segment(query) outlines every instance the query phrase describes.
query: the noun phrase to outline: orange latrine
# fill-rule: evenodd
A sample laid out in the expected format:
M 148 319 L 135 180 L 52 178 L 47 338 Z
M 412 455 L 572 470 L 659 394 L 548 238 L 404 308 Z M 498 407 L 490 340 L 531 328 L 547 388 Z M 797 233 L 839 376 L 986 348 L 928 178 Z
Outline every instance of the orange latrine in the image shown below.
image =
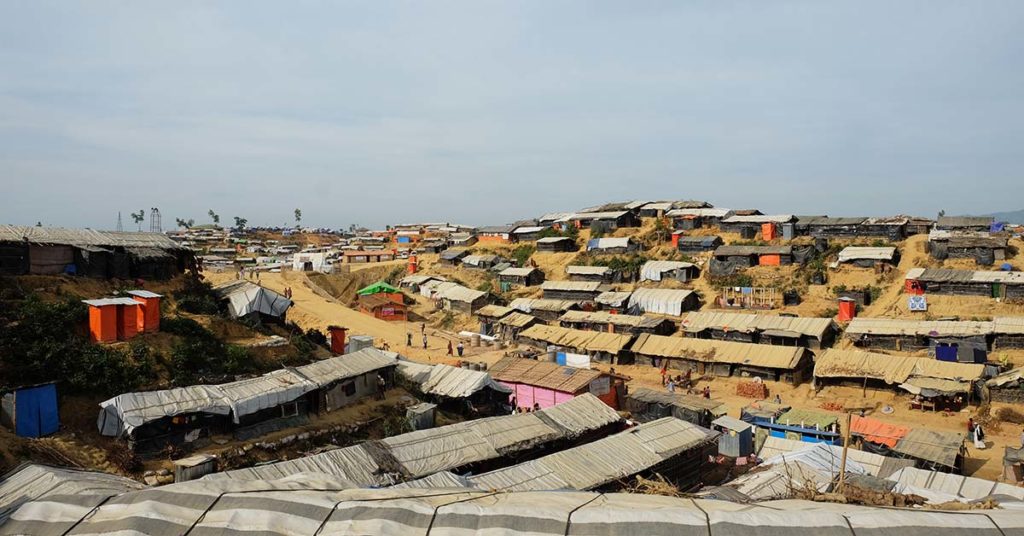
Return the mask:
M 84 301 L 89 307 L 89 329 L 90 339 L 94 342 L 112 342 L 120 340 L 127 340 L 137 335 L 138 331 L 138 317 L 141 313 L 140 308 L 141 304 L 129 298 L 105 298 Z
M 135 301 L 141 304 L 141 308 L 138 317 L 138 331 L 147 333 L 159 331 L 160 323 L 160 303 L 162 296 L 153 292 L 145 290 L 132 290 L 127 292 Z
M 766 266 L 781 266 L 781 255 L 775 254 L 764 254 L 759 256 L 759 265 Z

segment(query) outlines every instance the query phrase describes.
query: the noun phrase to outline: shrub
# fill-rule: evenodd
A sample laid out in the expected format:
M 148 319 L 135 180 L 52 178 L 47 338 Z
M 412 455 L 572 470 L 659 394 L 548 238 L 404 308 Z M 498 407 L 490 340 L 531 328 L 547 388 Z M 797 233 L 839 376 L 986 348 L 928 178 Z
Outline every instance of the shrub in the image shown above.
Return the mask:
M 536 249 L 534 245 L 530 244 L 524 244 L 516 247 L 512 252 L 512 256 L 518 267 L 523 267 L 534 253 Z
M 208 282 L 200 280 L 195 277 L 187 277 L 181 289 L 174 291 L 173 296 L 177 302 L 178 308 L 183 311 L 195 314 L 215 314 L 219 313 L 218 298 L 214 293 L 212 287 Z

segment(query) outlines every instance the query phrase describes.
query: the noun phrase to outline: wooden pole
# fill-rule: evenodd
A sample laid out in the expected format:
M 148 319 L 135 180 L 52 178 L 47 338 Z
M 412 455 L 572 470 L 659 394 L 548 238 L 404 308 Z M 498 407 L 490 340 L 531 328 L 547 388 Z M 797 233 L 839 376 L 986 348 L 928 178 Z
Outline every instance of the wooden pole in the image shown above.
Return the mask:
M 852 414 L 848 413 L 842 432 L 843 440 L 843 446 L 840 469 L 838 490 L 841 494 L 844 490 L 845 484 L 845 475 L 848 449 L 849 445 L 851 422 L 852 424 Z

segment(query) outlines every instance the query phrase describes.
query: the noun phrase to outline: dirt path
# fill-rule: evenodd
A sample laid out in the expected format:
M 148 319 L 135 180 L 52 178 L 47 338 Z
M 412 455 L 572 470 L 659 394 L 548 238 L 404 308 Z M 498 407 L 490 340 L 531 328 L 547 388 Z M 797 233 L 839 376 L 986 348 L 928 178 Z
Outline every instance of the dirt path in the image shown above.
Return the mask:
M 367 335 L 375 337 L 375 345 L 380 348 L 385 340 L 392 350 L 412 359 L 425 362 L 447 362 L 454 358 L 446 355 L 448 340 L 457 345 L 458 335 L 427 326 L 426 333 L 428 342 L 427 349 L 423 349 L 420 323 L 388 322 L 364 314 L 345 306 L 333 298 L 323 296 L 313 290 L 304 274 L 287 271 L 278 273 L 264 273 L 260 275 L 260 285 L 280 293 L 287 287 L 292 288 L 294 305 L 288 312 L 288 318 L 304 329 L 316 329 L 325 332 L 328 325 L 339 325 L 349 329 L 349 335 Z M 467 342 L 465 357 L 475 358 L 501 352 L 487 347 L 471 348 Z M 226 273 L 206 274 L 213 284 L 233 279 L 235 274 Z M 406 346 L 407 336 L 410 332 L 413 336 L 413 347 Z

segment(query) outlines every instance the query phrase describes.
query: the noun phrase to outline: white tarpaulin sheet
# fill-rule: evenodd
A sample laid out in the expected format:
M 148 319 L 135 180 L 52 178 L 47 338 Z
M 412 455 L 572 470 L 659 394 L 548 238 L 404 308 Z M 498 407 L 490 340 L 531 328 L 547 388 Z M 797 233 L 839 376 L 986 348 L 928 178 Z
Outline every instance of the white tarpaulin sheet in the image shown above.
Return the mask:
M 282 317 L 291 305 L 292 301 L 280 294 L 247 281 L 233 281 L 213 288 L 219 297 L 228 301 L 228 308 L 230 315 L 234 318 L 242 317 L 252 313 L 258 313 L 275 317 Z
M 590 369 L 590 357 L 585 354 L 565 353 L 565 364 L 571 367 L 585 369 Z
M 629 308 L 637 308 L 642 312 L 680 316 L 684 311 L 684 306 L 694 292 L 687 290 L 659 289 L 642 288 L 634 291 L 629 300 Z

